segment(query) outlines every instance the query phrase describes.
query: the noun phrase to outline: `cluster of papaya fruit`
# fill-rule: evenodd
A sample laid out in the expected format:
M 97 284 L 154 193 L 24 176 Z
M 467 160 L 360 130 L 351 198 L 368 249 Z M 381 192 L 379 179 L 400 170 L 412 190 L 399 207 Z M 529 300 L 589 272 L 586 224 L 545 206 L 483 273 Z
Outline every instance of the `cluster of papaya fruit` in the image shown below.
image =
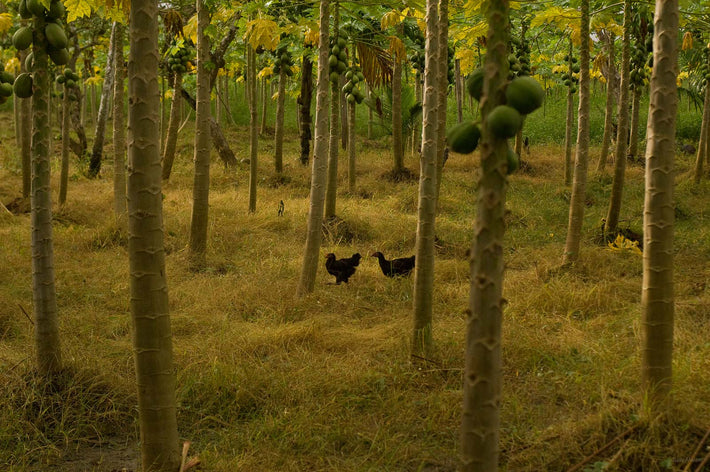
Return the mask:
M 511 53 L 508 57 L 509 65 L 509 77 L 518 76 L 530 75 L 531 70 L 530 63 L 530 59 L 531 47 L 527 41 L 516 38 L 511 38 L 511 43 L 515 49 L 516 53 L 515 54 Z
M 497 106 L 488 113 L 487 120 L 488 129 L 496 139 L 506 139 L 514 137 L 522 127 L 524 116 L 533 112 L 542 105 L 545 95 L 544 90 L 536 80 L 529 76 L 518 76 L 507 83 L 505 91 L 506 103 Z M 477 147 L 481 136 L 480 123 L 468 120 L 461 123 L 450 129 L 447 135 L 447 141 L 452 151 L 464 154 L 472 153 Z M 480 101 L 483 89 L 484 75 L 483 69 L 476 69 L 467 80 L 467 91 L 474 98 Z M 507 159 L 508 163 L 507 170 L 509 174 L 516 170 L 519 166 L 519 157 L 512 149 L 508 148 Z
M 64 85 L 64 92 L 71 101 L 76 101 L 78 98 L 77 94 L 79 85 L 80 78 L 75 72 L 68 68 L 65 68 L 62 74 L 59 74 L 56 79 L 56 82 Z M 61 93 L 60 98 L 62 98 L 65 96 Z
M 35 18 L 35 26 L 41 25 L 47 42 L 47 52 L 52 62 L 58 65 L 64 65 L 69 61 L 70 57 L 67 47 L 68 39 L 63 27 L 62 21 L 66 12 L 62 0 L 51 0 L 49 10 L 38 0 L 21 0 L 19 6 L 19 12 L 22 19 Z M 12 42 L 16 49 L 21 50 L 27 49 L 33 43 L 33 28 L 29 26 L 23 26 L 17 30 L 13 36 Z
M 4 70 L 4 65 L 0 61 L 0 105 L 4 104 L 7 100 L 13 93 L 13 83 L 15 78 L 13 74 L 9 72 Z
M 572 94 L 576 93 L 579 80 L 577 75 L 580 71 L 580 67 L 578 63 L 578 59 L 571 55 L 565 55 L 563 60 L 568 65 L 567 70 L 562 73 L 560 78 L 565 86 L 569 88 Z
M 194 55 L 194 50 L 186 45 L 183 44 L 181 47 L 172 49 L 172 53 L 167 57 L 167 65 L 169 70 L 174 73 L 184 74 L 188 70 L 189 64 Z
M 276 49 L 274 55 L 275 55 L 273 72 L 277 75 L 283 70 L 286 76 L 293 76 L 293 70 L 292 68 L 294 64 L 291 54 L 288 50 L 288 46 L 284 44 L 280 44 Z
M 331 48 L 328 63 L 329 63 L 330 77 L 331 83 L 338 84 L 340 74 L 345 73 L 347 69 L 347 53 L 346 51 L 347 43 L 345 39 L 341 37 L 336 37 L 338 38 L 331 41 Z
M 360 104 L 364 99 L 366 97 L 358 85 L 363 84 L 364 82 L 364 76 L 359 67 L 355 63 L 345 74 L 345 78 L 347 81 L 342 89 L 346 99 L 349 104 Z

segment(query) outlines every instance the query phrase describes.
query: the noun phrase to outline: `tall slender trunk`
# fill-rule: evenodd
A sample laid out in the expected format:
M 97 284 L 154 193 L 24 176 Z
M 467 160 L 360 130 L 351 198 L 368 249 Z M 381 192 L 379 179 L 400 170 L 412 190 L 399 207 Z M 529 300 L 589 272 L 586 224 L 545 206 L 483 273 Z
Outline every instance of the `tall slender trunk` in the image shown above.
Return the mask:
M 581 16 L 580 36 L 582 39 L 580 49 L 580 71 L 578 121 L 578 130 L 576 148 L 576 157 L 569 214 L 568 227 L 563 258 L 563 264 L 568 265 L 577 261 L 579 255 L 582 227 L 585 207 L 589 144 L 589 97 L 589 40 L 589 0 L 581 0 L 580 8 Z
M 416 264 L 414 274 L 414 320 L 412 350 L 415 354 L 427 354 L 432 344 L 432 329 L 434 254 L 437 172 L 438 151 L 437 146 L 439 133 L 441 132 L 439 118 L 439 98 L 441 49 L 439 45 L 439 33 L 438 0 L 426 0 L 426 64 L 424 90 L 422 138 L 422 152 L 420 160 L 420 169 L 418 207 L 418 218 L 416 240 Z
M 31 187 L 32 159 L 31 146 L 32 138 L 31 134 L 32 120 L 32 102 L 31 98 L 20 98 L 14 97 L 14 100 L 18 101 L 20 105 L 20 114 L 21 142 L 20 147 L 22 175 L 22 193 L 24 198 L 29 198 L 31 194 Z M 26 72 L 30 72 L 25 67 L 25 62 L 28 52 L 26 50 L 21 52 L 20 56 L 21 64 L 21 71 Z
M 58 200 L 59 205 L 63 205 L 66 201 L 67 193 L 69 166 L 69 140 L 70 120 L 69 113 L 70 102 L 67 88 L 65 85 L 64 90 L 64 95 L 62 101 L 62 107 L 61 134 L 62 138 L 61 143 L 61 163 L 60 180 Z
M 338 173 L 338 142 L 340 127 L 339 117 L 340 109 L 340 93 L 341 89 L 338 82 L 331 82 L 330 123 L 328 170 L 326 186 L 325 207 L 325 219 L 335 218 L 336 212 L 337 189 Z M 333 28 L 335 41 L 337 41 L 339 24 L 339 2 L 335 0 L 334 7 L 334 23 Z
M 178 72 L 174 72 L 173 81 L 173 93 L 165 141 L 163 148 L 162 165 L 162 180 L 169 180 L 174 162 L 177 141 L 181 117 L 181 104 L 182 100 L 181 93 L 183 75 Z
M 438 90 L 439 96 L 437 104 L 439 125 L 436 144 L 437 154 L 436 189 L 435 194 L 437 209 L 443 173 L 444 162 L 446 149 L 446 137 L 445 132 L 447 123 L 448 103 L 448 28 L 449 21 L 448 16 L 448 8 L 449 0 L 439 0 L 438 12 L 439 20 L 439 45 L 440 53 L 438 65 Z
M 624 0 L 624 27 L 622 45 L 621 77 L 617 118 L 618 123 L 615 153 L 616 159 L 610 202 L 605 225 L 605 231 L 609 233 L 617 229 L 622 201 L 624 181 L 627 157 L 626 153 L 628 146 L 629 114 L 630 57 L 631 51 L 631 32 L 632 24 L 631 0 Z
M 463 120 L 463 100 L 464 94 L 463 79 L 461 75 L 460 64 L 460 59 L 456 57 L 455 62 L 455 91 L 456 99 L 457 119 L 457 123 L 461 123 Z
M 95 127 L 94 140 L 89 165 L 88 175 L 91 177 L 96 177 L 100 171 L 103 152 L 106 123 L 108 118 L 109 108 L 113 90 L 113 79 L 114 59 L 113 59 L 115 39 L 115 28 L 116 22 L 114 22 L 110 38 L 109 46 L 102 90 L 100 98 L 100 104 L 98 114 L 95 119 Z
M 694 170 L 694 183 L 699 184 L 702 178 L 703 168 L 703 163 L 707 154 L 708 144 L 708 130 L 710 127 L 710 84 L 706 84 L 705 89 L 703 111 L 700 134 Z
M 607 92 L 606 97 L 605 120 L 600 157 L 596 167 L 597 174 L 604 171 L 608 157 L 613 131 L 613 116 L 614 104 L 616 93 L 616 75 L 615 58 L 614 37 L 613 33 L 607 32 L 605 36 L 605 41 L 608 53 L 607 68 Z M 617 161 L 621 156 L 616 156 Z
M 348 175 L 349 193 L 354 194 L 356 187 L 356 141 L 355 143 L 356 136 L 355 132 L 356 112 L 356 104 L 351 102 L 348 106 L 349 110 L 348 143 Z
M 282 65 L 279 75 L 278 94 L 275 124 L 275 140 L 274 147 L 275 171 L 278 176 L 283 173 L 283 149 L 284 127 L 285 99 L 285 84 L 287 79 L 286 70 L 286 65 Z
M 249 203 L 248 210 L 250 214 L 256 212 L 257 192 L 257 163 L 258 149 L 257 108 L 256 65 L 256 53 L 253 47 L 248 45 L 247 55 L 248 59 L 247 64 L 247 86 L 249 90 L 250 135 L 250 163 L 249 186 Z
M 486 56 L 484 85 L 482 101 L 483 129 L 481 147 L 482 166 L 480 173 L 473 247 L 470 258 L 471 279 L 466 336 L 466 360 L 463 385 L 462 446 L 462 470 L 466 472 L 494 472 L 498 470 L 501 384 L 501 326 L 504 301 L 502 297 L 503 275 L 503 239 L 505 228 L 505 204 L 507 181 L 505 168 L 508 145 L 505 139 L 496 138 L 487 128 L 487 117 L 490 111 L 504 101 L 504 89 L 508 72 L 507 47 L 509 40 L 509 16 L 508 1 L 492 0 L 486 11 L 489 27 L 487 44 L 490 52 Z
M 211 148 L 210 137 L 210 77 L 207 64 L 210 50 L 209 41 L 205 33 L 210 21 L 210 16 L 203 0 L 197 0 L 197 14 L 198 18 L 197 33 L 197 65 L 195 134 L 194 157 L 195 170 L 193 185 L 193 203 L 191 217 L 189 248 L 190 265 L 194 269 L 202 269 L 206 263 L 209 199 L 210 167 L 210 152 Z
M 564 175 L 565 186 L 568 186 L 572 184 L 573 171 L 572 148 L 573 150 L 572 141 L 572 137 L 574 114 L 574 95 L 571 88 L 567 87 L 566 112 L 565 148 Z
M 268 112 L 269 96 L 269 80 L 264 76 L 260 82 L 261 100 L 262 109 L 261 118 L 259 129 L 259 135 L 263 135 L 266 130 L 266 121 Z M 255 96 L 259 95 L 255 92 Z
M 328 72 L 329 42 L 329 0 L 320 0 L 319 37 L 319 50 L 316 97 L 316 107 L 314 149 L 312 167 L 308 224 L 302 270 L 300 276 L 297 292 L 300 297 L 314 290 L 316 274 L 319 261 L 319 253 L 321 245 L 323 216 L 328 153 L 328 117 L 329 101 L 328 92 L 329 76 Z
M 114 82 L 113 105 L 113 132 L 114 154 L 114 214 L 123 227 L 127 209 L 126 194 L 126 137 L 125 133 L 126 125 L 124 106 L 125 97 L 124 88 L 126 73 L 123 47 L 125 32 L 125 27 L 120 23 L 116 23 L 115 39 L 114 66 L 115 77 Z
M 397 173 L 401 172 L 404 167 L 404 150 L 402 126 L 402 63 L 404 59 L 395 54 L 393 60 L 391 92 L 392 98 L 392 137 L 393 159 L 393 171 Z M 397 32 L 400 33 L 403 28 L 402 24 L 397 26 Z
M 311 109 L 313 86 L 313 82 L 312 78 L 313 72 L 313 63 L 307 53 L 304 53 L 302 58 L 301 77 L 301 92 L 298 101 L 300 107 L 299 111 L 300 121 L 300 140 L 301 148 L 300 161 L 303 165 L 307 165 L 310 155 L 310 142 L 312 138 L 312 134 L 311 130 L 312 126 Z
M 675 138 L 677 102 L 677 46 L 679 14 L 677 0 L 657 0 L 654 21 L 654 56 L 650 87 L 650 101 L 648 117 L 645 180 L 643 275 L 642 290 L 643 335 L 642 340 L 642 379 L 646 395 L 650 402 L 653 414 L 664 412 L 664 402 L 669 395 L 672 379 L 672 367 L 674 312 L 673 272 L 674 218 L 674 205 L 673 201 Z
M 50 91 L 48 67 L 47 41 L 44 35 L 45 19 L 34 17 L 33 58 L 33 85 L 34 93 L 31 100 L 32 113 L 31 174 L 31 237 L 32 259 L 33 297 L 35 323 L 35 335 L 38 369 L 42 374 L 52 375 L 61 369 L 61 356 L 55 285 L 53 247 L 51 189 L 49 149 L 50 135 L 48 102 Z
M 158 81 L 158 1 L 132 0 L 130 11 L 130 51 L 128 69 L 129 99 L 128 134 L 129 138 L 128 159 L 128 202 L 129 226 L 128 248 L 130 267 L 130 301 L 133 326 L 133 338 L 138 398 L 141 452 L 143 470 L 154 472 L 174 472 L 179 468 L 180 460 L 176 413 L 174 364 L 172 354 L 172 340 L 166 279 L 163 228 L 160 154 L 160 97 Z
M 640 85 L 635 85 L 633 91 L 630 128 L 629 146 L 628 155 L 632 160 L 636 161 L 638 157 L 639 131 L 639 122 L 642 90 Z

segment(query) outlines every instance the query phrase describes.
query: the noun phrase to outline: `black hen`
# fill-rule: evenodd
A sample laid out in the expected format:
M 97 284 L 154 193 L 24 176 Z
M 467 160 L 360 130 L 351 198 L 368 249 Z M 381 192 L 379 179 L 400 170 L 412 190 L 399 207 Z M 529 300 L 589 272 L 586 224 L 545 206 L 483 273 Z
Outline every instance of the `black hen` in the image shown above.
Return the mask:
M 380 267 L 384 275 L 388 277 L 408 276 L 411 273 L 415 266 L 415 256 L 395 259 L 389 261 L 385 259 L 384 255 L 379 251 L 372 254 L 371 257 L 377 257 L 379 262 Z
M 348 283 L 348 280 L 356 271 L 355 267 L 359 265 L 361 255 L 358 253 L 353 254 L 350 258 L 336 259 L 335 253 L 328 253 L 326 256 L 326 260 L 325 265 L 328 273 L 336 277 L 336 284 L 340 284 L 342 282 Z

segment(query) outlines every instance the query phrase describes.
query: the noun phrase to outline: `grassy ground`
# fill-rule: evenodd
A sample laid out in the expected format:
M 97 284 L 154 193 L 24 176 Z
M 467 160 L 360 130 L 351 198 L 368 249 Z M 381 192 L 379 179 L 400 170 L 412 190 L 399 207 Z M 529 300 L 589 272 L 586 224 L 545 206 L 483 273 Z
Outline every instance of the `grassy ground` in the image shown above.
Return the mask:
M 408 345 L 412 328 L 412 280 L 386 280 L 373 258 L 366 257 L 348 285 L 336 286 L 320 265 L 315 293 L 295 299 L 305 234 L 310 171 L 296 163 L 298 140 L 289 135 L 286 150 L 288 183 L 273 184 L 270 139 L 261 142 L 258 212 L 247 214 L 247 164 L 228 174 L 215 162 L 212 179 L 208 258 L 210 269 L 200 273 L 189 272 L 186 255 L 191 203 L 191 136 L 181 136 L 173 178 L 164 189 L 165 243 L 176 369 L 179 430 L 208 471 L 449 471 L 456 470 L 463 366 L 464 314 L 470 286 L 467 254 L 475 212 L 477 157 L 452 155 L 446 166 L 437 234 L 441 242 L 436 264 L 434 320 L 435 355 L 427 361 L 411 362 Z M 615 251 L 595 243 L 611 186 L 611 177 L 591 175 L 580 264 L 568 271 L 559 270 L 566 233 L 569 191 L 562 184 L 562 148 L 533 145 L 529 172 L 511 176 L 506 254 L 501 462 L 504 471 L 565 471 L 632 426 L 636 428 L 589 461 L 586 470 L 643 471 L 682 470 L 710 423 L 710 225 L 710 184 L 694 187 L 687 176 L 692 159 L 678 155 L 676 255 L 676 320 L 673 403 L 666 419 L 647 419 L 640 391 L 641 256 L 628 251 Z M 0 214 L 0 405 L 0 454 L 10 471 L 135 470 L 137 427 L 128 292 L 126 236 L 111 216 L 112 169 L 108 161 L 99 180 L 88 180 L 73 166 L 67 205 L 55 209 L 54 235 L 56 283 L 66 375 L 46 386 L 33 375 L 33 326 L 22 312 L 32 313 L 29 215 Z M 322 251 L 344 256 L 380 250 L 390 257 L 414 253 L 418 182 L 391 183 L 381 177 L 390 167 L 387 140 L 360 143 L 357 195 L 340 192 L 337 213 L 345 222 L 325 239 Z M 0 197 L 5 205 L 19 194 L 20 180 L 9 113 L 0 114 Z M 638 231 L 642 226 L 643 172 L 638 166 L 629 168 L 621 223 Z M 229 137 L 240 157 L 246 156 L 246 133 L 230 130 Z M 285 216 L 277 216 L 278 201 L 285 202 Z M 409 156 L 407 165 L 416 170 L 416 160 Z

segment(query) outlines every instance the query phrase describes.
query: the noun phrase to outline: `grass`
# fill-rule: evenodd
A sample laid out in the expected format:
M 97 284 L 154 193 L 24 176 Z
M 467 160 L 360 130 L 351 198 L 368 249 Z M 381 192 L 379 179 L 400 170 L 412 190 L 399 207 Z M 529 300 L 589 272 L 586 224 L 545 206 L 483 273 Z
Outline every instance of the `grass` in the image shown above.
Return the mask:
M 366 257 L 349 284 L 335 287 L 321 264 L 314 293 L 295 299 L 306 228 L 310 169 L 297 164 L 298 142 L 292 134 L 285 145 L 287 183 L 274 185 L 270 139 L 261 142 L 257 213 L 247 213 L 247 165 L 226 173 L 213 155 L 208 259 L 209 269 L 191 273 L 187 258 L 192 178 L 191 133 L 183 133 L 171 182 L 163 189 L 167 269 L 177 382 L 179 432 L 208 471 L 454 471 L 457 466 L 465 321 L 470 279 L 465 253 L 470 246 L 475 213 L 477 156 L 452 155 L 446 164 L 437 229 L 440 245 L 436 264 L 434 310 L 435 353 L 430 360 L 413 363 L 408 355 L 412 324 L 412 280 L 386 280 L 374 259 Z M 530 172 L 512 175 L 508 195 L 503 362 L 503 395 L 501 407 L 501 471 L 565 471 L 633 425 L 636 429 L 589 462 L 588 469 L 656 471 L 682 469 L 710 423 L 710 346 L 706 334 L 710 328 L 710 231 L 707 224 L 710 189 L 707 180 L 697 188 L 688 176 L 693 159 L 678 155 L 676 250 L 676 319 L 673 399 L 667 419 L 647 419 L 640 391 L 641 256 L 611 250 L 595 243 L 611 189 L 610 177 L 591 174 L 580 263 L 569 271 L 559 269 L 566 234 L 569 192 L 562 183 L 562 148 L 555 144 L 533 145 Z M 129 308 L 126 233 L 112 221 L 112 168 L 108 160 L 99 180 L 88 180 L 72 167 L 67 205 L 55 209 L 54 239 L 57 294 L 66 372 L 52 385 L 44 385 L 33 373 L 33 327 L 21 310 L 32 313 L 29 215 L 0 215 L 0 396 L 0 451 L 10 471 L 135 470 L 138 438 Z M 322 254 L 383 251 L 388 257 L 413 254 L 416 234 L 417 181 L 393 183 L 384 177 L 390 166 L 387 140 L 359 142 L 358 194 L 339 193 L 337 212 L 343 222 L 323 242 Z M 20 178 L 9 113 L 0 113 L 0 196 L 5 204 L 19 193 Z M 642 228 L 643 170 L 629 167 L 621 221 L 638 231 Z M 239 157 L 246 155 L 246 132 L 230 127 L 228 137 Z M 286 204 L 284 217 L 276 216 L 280 199 Z M 416 170 L 416 159 L 409 155 L 406 164 Z

